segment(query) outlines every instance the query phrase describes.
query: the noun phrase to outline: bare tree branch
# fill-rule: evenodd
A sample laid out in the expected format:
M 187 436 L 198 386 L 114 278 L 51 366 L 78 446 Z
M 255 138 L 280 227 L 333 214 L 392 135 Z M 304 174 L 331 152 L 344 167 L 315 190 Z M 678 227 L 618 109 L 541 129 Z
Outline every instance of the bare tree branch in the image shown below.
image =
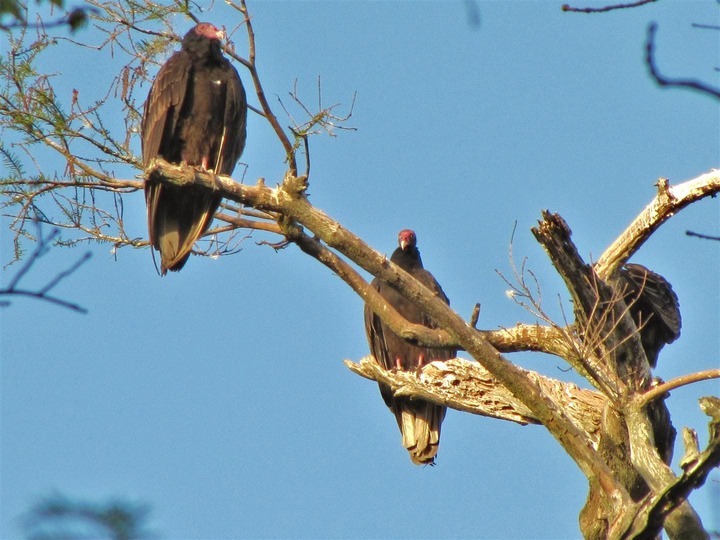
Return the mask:
M 657 30 L 657 23 L 652 23 L 648 26 L 646 44 L 646 64 L 650 72 L 651 76 L 660 87 L 671 87 L 686 88 L 697 91 L 720 100 L 720 89 L 715 88 L 695 80 L 685 79 L 672 79 L 661 75 L 657 67 L 654 56 L 655 41 L 655 37 Z
M 677 388 L 702 381 L 716 379 L 720 378 L 720 369 L 712 369 L 689 374 L 656 385 L 646 392 L 636 397 L 638 406 L 643 407 L 652 401 Z
M 625 3 L 609 5 L 597 8 L 593 8 L 587 7 L 585 8 L 573 7 L 567 4 L 563 4 L 561 8 L 565 12 L 588 13 L 600 13 L 617 10 L 633 8 L 656 2 L 658 0 L 636 0 L 638 1 Z
M 25 538 L 110 538 L 114 540 L 124 540 L 156 537 L 148 529 L 146 525 L 150 511 L 148 506 L 121 500 L 113 500 L 101 503 L 97 503 L 71 499 L 58 493 L 54 493 L 37 501 L 22 519 Z
M 650 203 L 633 221 L 626 229 L 604 252 L 594 266 L 596 273 L 603 279 L 608 278 L 630 258 L 651 235 L 658 228 L 666 221 L 682 209 L 700 199 L 717 194 L 720 190 L 720 169 L 714 169 L 696 178 L 670 187 L 668 180 L 663 178 L 659 179 L 657 184 L 658 194 Z
M 73 302 L 67 301 L 49 294 L 61 281 L 72 274 L 91 257 L 90 251 L 85 253 L 72 265 L 67 269 L 59 272 L 43 286 L 36 290 L 21 288 L 20 282 L 44 255 L 48 253 L 59 234 L 59 229 L 54 229 L 44 237 L 38 223 L 38 241 L 35 249 L 27 258 L 6 287 L 0 289 L 0 297 L 25 296 L 58 305 L 80 313 L 88 313 L 86 309 Z M 6 307 L 10 305 L 10 301 L 4 300 L 0 302 L 0 307 Z
M 335 249 L 367 271 L 390 284 L 418 305 L 456 340 L 473 357 L 530 409 L 558 440 L 592 482 L 596 482 L 617 504 L 617 509 L 630 502 L 627 492 L 616 480 L 607 466 L 592 449 L 587 435 L 577 428 L 559 406 L 542 393 L 542 389 L 520 369 L 506 359 L 456 313 L 416 280 L 398 268 L 352 233 L 311 205 L 303 195 L 307 187 L 306 179 L 287 175 L 282 185 L 272 189 L 261 183 L 255 186 L 240 185 L 226 177 L 210 175 L 157 161 L 146 171 L 148 181 L 159 181 L 182 185 L 192 183 L 204 185 L 230 199 L 264 211 L 273 211 L 285 216 L 281 224 L 287 231 L 299 226 L 306 227 L 331 249 Z M 385 317 L 381 309 L 378 316 Z
M 243 16 L 234 22 L 233 33 L 246 26 L 249 58 L 238 56 L 229 42 L 225 52 L 249 70 L 260 106 L 252 108 L 268 121 L 279 141 L 289 169 L 281 183 L 271 189 L 262 178 L 254 185 L 157 160 L 145 173 L 145 181 L 202 186 L 226 198 L 217 224 L 196 248 L 198 253 L 209 255 L 235 253 L 254 231 L 275 236 L 265 243 L 277 249 L 294 244 L 335 273 L 400 337 L 427 347 L 452 347 L 466 351 L 477 363 L 459 359 L 432 363 L 417 374 L 382 370 L 369 356 L 357 364 L 346 362 L 354 372 L 388 385 L 400 395 L 418 397 L 465 411 L 510 421 L 544 425 L 587 477 L 591 492 L 581 524 L 587 517 L 598 526 L 582 527 L 586 535 L 621 539 L 636 534 L 655 535 L 664 525 L 674 538 L 701 531 L 701 521 L 684 499 L 714 458 L 714 449 L 706 459 L 698 448 L 683 461 L 688 479 L 677 478 L 669 467 L 670 457 L 660 446 L 658 426 L 672 430 L 663 401 L 667 391 L 717 373 L 692 374 L 663 384 L 654 381 L 637 332 L 643 324 L 633 321 L 614 274 L 664 221 L 692 202 L 720 191 L 720 170 L 673 187 L 659 181 L 657 196 L 593 266 L 585 263 L 572 242 L 569 228 L 560 217 L 545 213 L 535 232 L 565 282 L 574 304 L 574 320 L 555 322 L 543 311 L 539 279 L 529 270 L 514 267 L 514 299 L 541 322 L 491 330 L 477 330 L 478 306 L 468 322 L 415 279 L 307 200 L 309 154 L 306 160 L 306 176 L 298 176 L 296 152 L 308 149 L 308 136 L 320 131 L 329 134 L 352 115 L 336 116 L 333 107 L 324 107 L 319 79 L 317 111 L 303 103 L 294 89 L 290 97 L 306 119 L 296 122 L 288 110 L 291 128 L 283 128 L 270 107 L 259 75 L 252 18 L 243 0 L 228 1 Z M 28 48 L 21 39 L 10 39 L 8 92 L 0 92 L 0 127 L 21 134 L 24 142 L 19 147 L 38 173 L 29 176 L 11 146 L 0 144 L 0 153 L 12 172 L 3 181 L 3 209 L 13 220 L 18 258 L 20 237 L 33 239 L 27 226 L 35 218 L 78 233 L 78 237 L 55 240 L 67 244 L 93 240 L 145 248 L 147 241 L 126 235 L 123 219 L 123 196 L 143 188 L 143 181 L 115 179 L 116 168 L 141 169 L 130 143 L 137 129 L 142 102 L 132 94 L 178 37 L 169 19 L 176 13 L 198 21 L 192 5 L 180 0 L 168 5 L 89 2 L 101 12 L 94 20 L 105 37 L 99 45 L 77 44 L 99 50 L 121 51 L 131 57 L 101 101 L 87 108 L 76 91 L 68 113 L 54 92 L 51 76 L 18 67 L 32 62 L 50 41 L 42 35 Z M 502 355 L 518 351 L 542 351 L 563 359 L 601 392 L 587 390 L 519 368 Z M 388 283 L 420 308 L 437 324 L 437 330 L 407 322 L 369 285 L 360 268 Z M 103 125 L 104 103 L 117 98 L 126 112 L 126 134 L 114 138 Z M 33 153 L 34 145 L 51 149 L 66 170 L 47 175 Z M 598 12 L 635 7 L 654 1 L 646 0 L 597 8 L 563 8 L 569 11 Z M 82 260 L 36 291 L 43 298 L 81 264 Z M 14 289 L 27 271 L 23 266 L 9 288 Z
M 539 421 L 521 401 L 517 399 L 478 363 L 458 358 L 442 362 L 437 361 L 427 365 L 418 374 L 401 371 L 385 371 L 370 355 L 356 363 L 346 360 L 345 365 L 354 372 L 366 378 L 380 382 L 392 388 L 395 394 L 420 398 L 466 412 L 514 422 L 524 425 L 530 423 L 538 425 Z M 527 376 L 534 378 L 546 394 L 568 411 L 575 425 L 589 434 L 593 446 L 597 448 L 602 412 L 608 400 L 600 393 L 582 389 L 571 383 L 564 383 L 527 370 Z
M 710 438 L 707 448 L 702 452 L 697 454 L 692 462 L 685 464 L 683 474 L 672 482 L 659 492 L 649 495 L 639 507 L 635 525 L 629 536 L 633 538 L 648 537 L 661 528 L 668 525 L 668 517 L 674 509 L 683 506 L 690 492 L 702 485 L 713 468 L 720 466 L 720 400 L 716 397 L 706 397 L 700 399 L 701 409 L 711 417 L 709 425 Z M 707 533 L 701 529 L 693 529 L 687 526 L 692 519 L 687 515 L 682 524 L 678 526 L 680 537 L 689 539 L 698 538 L 708 538 Z
M 708 235 L 691 231 L 686 231 L 686 235 L 689 236 L 704 239 L 716 241 L 720 241 L 720 236 Z

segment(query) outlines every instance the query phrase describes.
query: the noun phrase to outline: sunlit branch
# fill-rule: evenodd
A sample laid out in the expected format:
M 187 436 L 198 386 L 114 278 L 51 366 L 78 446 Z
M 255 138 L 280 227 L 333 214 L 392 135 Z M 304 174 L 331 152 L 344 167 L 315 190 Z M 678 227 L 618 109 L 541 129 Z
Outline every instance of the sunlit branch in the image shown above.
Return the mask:
M 681 376 L 666 382 L 654 386 L 645 393 L 638 395 L 636 399 L 640 407 L 644 406 L 654 400 L 664 395 L 668 392 L 677 388 L 702 381 L 716 379 L 720 378 L 720 369 L 715 369 L 711 370 L 706 370 Z
M 369 355 L 358 363 L 345 360 L 345 365 L 354 372 L 362 376 L 389 386 L 398 395 L 424 399 L 462 411 L 523 424 L 538 424 L 538 420 L 524 404 L 516 398 L 487 371 L 480 364 L 460 358 L 433 362 L 425 366 L 417 373 L 384 369 Z M 602 414 L 608 400 L 601 393 L 579 388 L 574 384 L 561 382 L 532 371 L 525 371 L 526 375 L 536 380 L 545 393 L 568 410 L 574 423 L 590 435 L 592 446 L 597 447 Z
M 587 435 L 575 426 L 559 406 L 542 394 L 541 388 L 517 367 L 499 354 L 477 331 L 473 329 L 455 312 L 428 289 L 389 262 L 385 256 L 374 250 L 356 235 L 311 205 L 303 195 L 307 185 L 306 178 L 296 178 L 289 173 L 281 186 L 271 189 L 262 184 L 251 186 L 235 183 L 230 178 L 205 174 L 200 171 L 169 165 L 156 160 L 146 172 L 149 179 L 183 185 L 191 183 L 206 185 L 230 199 L 263 210 L 270 210 L 283 214 L 290 224 L 296 223 L 307 228 L 329 247 L 338 251 L 365 270 L 385 281 L 419 306 L 455 339 L 471 356 L 477 360 L 533 412 L 557 439 L 589 478 L 602 478 L 603 484 L 612 497 L 629 504 L 629 495 L 602 460 L 588 443 Z
M 633 221 L 626 229 L 604 252 L 594 266 L 595 271 L 602 280 L 612 276 L 618 268 L 628 260 L 651 235 L 660 226 L 679 211 L 696 201 L 720 192 L 720 169 L 715 169 L 696 178 L 682 183 L 670 186 L 667 179 L 662 178 L 657 182 L 658 191 L 657 195 L 650 203 Z

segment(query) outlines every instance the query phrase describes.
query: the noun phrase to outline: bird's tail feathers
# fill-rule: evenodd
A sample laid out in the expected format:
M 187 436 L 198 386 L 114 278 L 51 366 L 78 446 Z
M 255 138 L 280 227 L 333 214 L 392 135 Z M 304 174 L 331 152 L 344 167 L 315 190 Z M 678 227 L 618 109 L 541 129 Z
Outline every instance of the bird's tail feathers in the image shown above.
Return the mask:
M 188 259 L 195 243 L 209 228 L 220 202 L 220 198 L 204 191 L 191 192 L 192 190 L 186 188 L 182 191 L 169 186 L 155 186 L 164 189 L 151 190 L 148 197 L 150 241 L 154 248 L 161 252 L 161 274 L 165 275 L 167 271 L 179 271 Z
M 419 465 L 433 464 L 439 448 L 441 426 L 447 408 L 422 400 L 408 400 L 403 403 L 398 412 L 397 419 L 402 435 L 403 446 L 409 451 L 412 462 Z

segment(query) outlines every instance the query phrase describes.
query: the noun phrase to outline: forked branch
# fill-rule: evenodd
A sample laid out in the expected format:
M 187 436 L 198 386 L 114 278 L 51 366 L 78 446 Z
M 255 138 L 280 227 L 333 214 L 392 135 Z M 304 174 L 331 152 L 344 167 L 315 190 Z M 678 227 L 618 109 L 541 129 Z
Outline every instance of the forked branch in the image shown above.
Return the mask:
M 36 247 L 23 263 L 8 285 L 0 290 L 0 298 L 18 296 L 33 298 L 61 306 L 80 313 L 87 313 L 87 309 L 73 302 L 62 299 L 50 293 L 60 282 L 73 273 L 90 258 L 91 252 L 86 252 L 68 268 L 59 272 L 42 287 L 35 289 L 28 289 L 21 286 L 20 282 L 44 255 L 48 253 L 59 233 L 59 229 L 53 229 L 49 234 L 44 235 L 38 223 L 38 239 Z M 0 300 L 0 307 L 7 307 L 11 302 L 7 300 Z
M 278 188 L 269 188 L 262 183 L 252 186 L 238 184 L 225 177 L 215 177 L 196 171 L 185 171 L 158 161 L 146 173 L 151 176 L 158 173 L 166 181 L 179 184 L 196 183 L 217 191 L 225 197 L 260 210 L 275 212 L 282 216 L 280 224 L 291 237 L 298 227 L 306 228 L 329 249 L 337 251 L 362 268 L 390 284 L 418 305 L 464 349 L 484 367 L 540 420 L 561 443 L 588 477 L 598 480 L 608 494 L 622 505 L 630 502 L 627 493 L 614 478 L 608 467 L 593 450 L 587 434 L 578 429 L 560 406 L 543 393 L 542 388 L 522 370 L 507 360 L 458 314 L 417 281 L 388 261 L 385 256 L 372 249 L 359 238 L 310 204 L 304 194 L 307 185 L 304 179 L 288 175 Z M 329 260 L 322 263 L 327 265 L 334 264 Z M 379 316 L 385 317 L 380 309 Z

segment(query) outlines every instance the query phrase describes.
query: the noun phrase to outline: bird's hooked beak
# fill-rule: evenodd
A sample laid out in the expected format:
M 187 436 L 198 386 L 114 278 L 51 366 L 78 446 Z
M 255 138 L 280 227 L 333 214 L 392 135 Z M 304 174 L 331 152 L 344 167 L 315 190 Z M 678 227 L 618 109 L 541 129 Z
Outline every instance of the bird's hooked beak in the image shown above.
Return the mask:
M 218 29 L 217 33 L 216 34 L 217 39 L 221 41 L 221 43 L 226 41 L 227 39 L 227 34 L 225 30 L 223 29 Z
M 398 243 L 402 251 L 406 251 L 408 247 L 413 247 L 416 241 L 414 232 L 408 229 L 405 229 L 400 232 L 398 236 Z

